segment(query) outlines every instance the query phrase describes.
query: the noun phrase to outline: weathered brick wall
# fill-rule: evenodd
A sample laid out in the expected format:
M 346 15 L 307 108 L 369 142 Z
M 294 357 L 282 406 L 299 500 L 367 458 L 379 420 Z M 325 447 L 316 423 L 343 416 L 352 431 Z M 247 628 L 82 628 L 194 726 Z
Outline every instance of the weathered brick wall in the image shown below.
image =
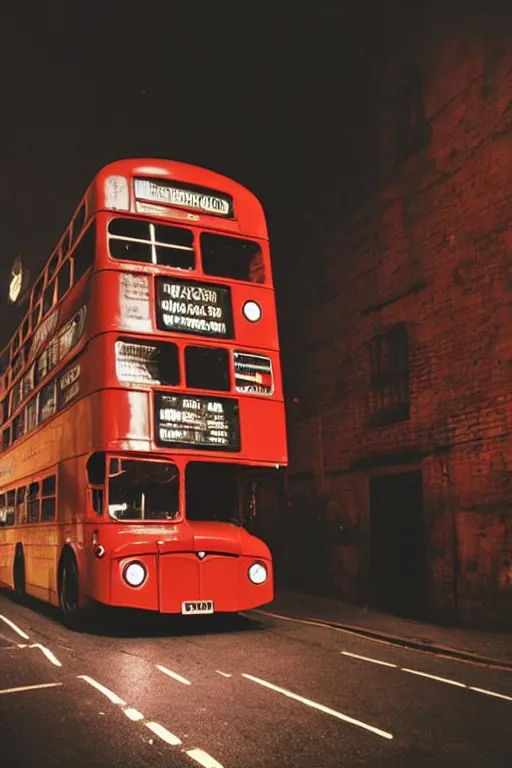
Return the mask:
M 331 575 L 341 595 L 364 601 L 368 582 L 368 471 L 354 469 L 354 461 L 414 450 L 422 456 L 425 514 L 428 532 L 429 590 L 433 616 L 489 625 L 512 622 L 512 436 L 512 43 L 496 20 L 492 28 L 473 23 L 448 30 L 434 24 L 413 58 L 391 59 L 377 90 L 382 94 L 375 134 L 381 181 L 366 203 L 331 227 L 325 248 L 323 273 L 313 293 L 311 283 L 293 286 L 293 303 L 301 295 L 302 319 L 283 329 L 283 345 L 299 364 L 300 374 L 290 381 L 306 408 L 305 418 L 290 419 L 290 487 L 293 493 L 293 474 L 314 470 L 320 495 L 336 500 L 339 519 L 352 521 L 352 540 L 332 553 Z M 409 420 L 385 427 L 369 428 L 369 361 L 366 343 L 376 334 L 402 320 L 409 327 L 411 412 Z

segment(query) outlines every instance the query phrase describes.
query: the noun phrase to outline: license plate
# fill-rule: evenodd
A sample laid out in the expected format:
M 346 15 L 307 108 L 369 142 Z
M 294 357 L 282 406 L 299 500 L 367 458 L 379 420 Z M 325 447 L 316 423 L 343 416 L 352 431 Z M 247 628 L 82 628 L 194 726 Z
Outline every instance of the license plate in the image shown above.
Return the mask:
M 213 601 L 184 601 L 181 608 L 182 614 L 186 615 L 197 614 L 211 614 L 214 612 L 214 608 Z

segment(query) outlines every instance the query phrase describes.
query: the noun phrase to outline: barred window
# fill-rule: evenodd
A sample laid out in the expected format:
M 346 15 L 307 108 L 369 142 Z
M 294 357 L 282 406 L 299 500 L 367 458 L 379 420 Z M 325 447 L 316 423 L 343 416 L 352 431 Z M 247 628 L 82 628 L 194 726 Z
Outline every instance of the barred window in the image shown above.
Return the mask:
M 409 353 L 407 327 L 405 323 L 399 323 L 384 333 L 373 338 L 369 343 L 371 372 L 370 385 L 370 426 L 379 426 L 409 419 L 410 409 L 409 376 Z

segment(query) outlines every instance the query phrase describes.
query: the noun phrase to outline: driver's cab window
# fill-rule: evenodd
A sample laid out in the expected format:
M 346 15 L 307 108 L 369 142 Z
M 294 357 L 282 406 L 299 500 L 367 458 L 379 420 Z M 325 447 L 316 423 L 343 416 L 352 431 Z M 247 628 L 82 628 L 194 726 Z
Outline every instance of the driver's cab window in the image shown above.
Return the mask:
M 190 462 L 186 469 L 185 492 L 186 516 L 188 520 L 199 521 L 223 522 L 238 525 L 242 523 L 240 508 L 240 489 L 241 469 L 239 465 L 213 462 Z
M 108 498 L 108 512 L 113 519 L 126 521 L 145 520 L 173 520 L 179 515 L 179 470 L 172 462 L 158 462 L 112 458 L 109 463 Z

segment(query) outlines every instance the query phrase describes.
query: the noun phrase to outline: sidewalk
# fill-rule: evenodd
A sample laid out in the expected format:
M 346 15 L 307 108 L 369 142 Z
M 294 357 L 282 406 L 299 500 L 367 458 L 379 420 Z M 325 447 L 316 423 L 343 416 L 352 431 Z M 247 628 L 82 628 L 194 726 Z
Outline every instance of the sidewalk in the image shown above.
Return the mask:
M 509 668 L 512 672 L 512 634 L 499 633 L 439 626 L 418 621 L 397 617 L 352 605 L 336 599 L 321 597 L 287 589 L 281 588 L 276 590 L 275 600 L 262 610 L 294 618 L 316 621 L 341 628 L 364 636 L 384 640 L 393 644 L 414 648 L 459 659 Z

